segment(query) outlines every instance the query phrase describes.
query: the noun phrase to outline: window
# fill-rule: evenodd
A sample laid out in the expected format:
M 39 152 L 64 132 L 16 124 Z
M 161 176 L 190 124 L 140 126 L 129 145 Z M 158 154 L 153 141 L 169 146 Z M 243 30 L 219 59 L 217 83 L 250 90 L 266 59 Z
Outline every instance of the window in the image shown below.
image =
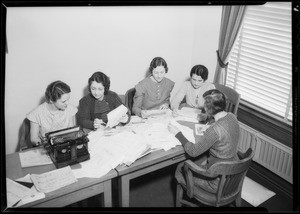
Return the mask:
M 242 26 L 238 37 L 235 43 L 228 61 L 229 63 L 226 84 L 238 91 L 241 95 L 241 103 L 248 105 L 259 111 L 291 125 L 292 121 L 292 42 L 291 33 L 292 29 L 291 22 L 291 2 L 267 2 L 265 5 L 247 6 Z

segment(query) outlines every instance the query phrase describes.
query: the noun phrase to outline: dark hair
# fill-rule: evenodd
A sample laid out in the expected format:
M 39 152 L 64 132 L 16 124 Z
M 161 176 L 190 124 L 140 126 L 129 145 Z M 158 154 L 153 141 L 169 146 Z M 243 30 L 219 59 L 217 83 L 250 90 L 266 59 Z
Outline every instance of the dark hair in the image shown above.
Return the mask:
M 90 88 L 93 81 L 96 81 L 98 83 L 102 83 L 102 84 L 104 87 L 104 94 L 108 94 L 107 93 L 110 87 L 110 78 L 102 72 L 98 71 L 96 72 L 88 79 L 89 91 L 91 92 Z
M 212 116 L 218 113 L 219 112 L 224 111 L 226 107 L 226 97 L 223 93 L 218 90 L 214 89 L 213 89 L 206 92 L 205 91 L 206 95 L 204 98 L 205 102 L 204 101 L 204 106 L 206 109 L 206 113 L 211 116 Z
M 201 76 L 201 78 L 205 81 L 207 80 L 208 76 L 208 70 L 205 66 L 201 65 L 197 65 L 193 66 L 193 67 L 190 72 L 190 76 L 191 78 L 193 74 L 195 74 L 199 76 Z
M 149 73 L 152 74 L 154 68 L 156 68 L 158 66 L 164 66 L 166 73 L 168 72 L 168 67 L 166 61 L 162 58 L 160 57 L 156 57 L 151 61 L 149 69 Z
M 61 81 L 58 80 L 53 82 L 47 86 L 45 94 L 46 101 L 49 103 L 50 101 L 55 102 L 59 99 L 60 99 L 63 94 L 70 93 L 71 91 L 70 87 L 65 83 Z

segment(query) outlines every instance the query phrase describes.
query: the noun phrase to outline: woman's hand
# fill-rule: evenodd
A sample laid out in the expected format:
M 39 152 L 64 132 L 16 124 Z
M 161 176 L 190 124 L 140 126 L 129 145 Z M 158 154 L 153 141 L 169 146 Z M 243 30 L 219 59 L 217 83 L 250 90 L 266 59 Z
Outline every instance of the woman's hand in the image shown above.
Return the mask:
M 100 128 L 104 128 L 104 126 L 105 128 L 104 123 L 102 119 L 95 118 L 94 121 L 94 128 L 96 129 Z
M 168 125 L 168 129 L 171 133 L 175 135 L 179 132 L 181 131 L 175 126 L 169 123 Z
M 124 123 L 126 123 L 128 120 L 128 115 L 126 114 L 121 117 L 119 122 Z
M 172 115 L 174 117 L 175 117 L 179 116 L 178 112 L 179 110 L 180 109 L 176 108 L 174 110 L 173 108 Z
M 169 104 L 166 103 L 162 104 L 159 108 L 160 110 L 164 110 L 169 108 Z

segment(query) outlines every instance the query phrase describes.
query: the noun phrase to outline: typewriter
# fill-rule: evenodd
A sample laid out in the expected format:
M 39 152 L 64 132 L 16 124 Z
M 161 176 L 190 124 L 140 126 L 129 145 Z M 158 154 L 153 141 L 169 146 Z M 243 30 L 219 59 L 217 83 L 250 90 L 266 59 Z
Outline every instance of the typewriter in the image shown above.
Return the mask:
M 88 143 L 89 139 L 88 139 L 86 134 L 81 130 L 79 126 L 63 129 L 51 132 L 45 134 L 46 142 L 44 146 L 52 160 L 56 168 L 61 168 L 70 165 L 85 161 L 90 159 L 90 155 L 88 151 Z

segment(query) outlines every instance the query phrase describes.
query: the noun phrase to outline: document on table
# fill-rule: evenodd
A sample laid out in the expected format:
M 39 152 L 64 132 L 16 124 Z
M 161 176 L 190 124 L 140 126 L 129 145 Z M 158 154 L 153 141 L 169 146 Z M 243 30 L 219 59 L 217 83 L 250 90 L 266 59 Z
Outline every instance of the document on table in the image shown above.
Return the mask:
M 21 165 L 22 168 L 26 167 L 37 166 L 41 165 L 52 164 L 53 163 L 47 152 L 44 148 L 45 147 L 38 147 L 32 149 L 19 152 L 19 154 Z
M 38 191 L 46 193 L 56 190 L 63 187 L 71 184 L 77 182 L 77 180 L 74 175 L 70 167 L 71 166 L 67 166 L 62 168 L 54 170 L 41 174 L 31 174 L 30 177 Z
M 142 111 L 142 115 L 141 113 L 142 118 L 146 118 L 150 117 L 163 115 L 167 113 L 167 109 L 162 110 L 156 109 L 158 110 L 146 110 Z
M 43 193 L 37 192 L 37 191 L 34 186 L 31 188 L 29 188 L 14 181 L 8 178 L 6 178 L 7 196 L 7 206 L 10 207 L 17 207 L 30 202 L 40 199 L 45 198 L 45 194 Z
M 106 127 L 113 127 L 119 124 L 121 118 L 126 115 L 126 114 L 128 110 L 123 104 L 121 105 L 107 114 L 108 121 L 106 125 Z
M 179 116 L 177 117 L 180 117 L 175 119 L 178 120 L 180 118 L 180 120 L 195 122 L 198 122 L 198 116 L 201 112 L 201 110 L 199 109 L 187 107 L 182 107 L 181 109 L 176 112 Z
M 187 139 L 188 140 L 193 143 L 195 144 L 195 138 L 193 129 L 190 128 L 186 126 L 184 126 L 178 123 L 175 119 L 171 119 L 170 122 L 173 125 L 178 128 Z

